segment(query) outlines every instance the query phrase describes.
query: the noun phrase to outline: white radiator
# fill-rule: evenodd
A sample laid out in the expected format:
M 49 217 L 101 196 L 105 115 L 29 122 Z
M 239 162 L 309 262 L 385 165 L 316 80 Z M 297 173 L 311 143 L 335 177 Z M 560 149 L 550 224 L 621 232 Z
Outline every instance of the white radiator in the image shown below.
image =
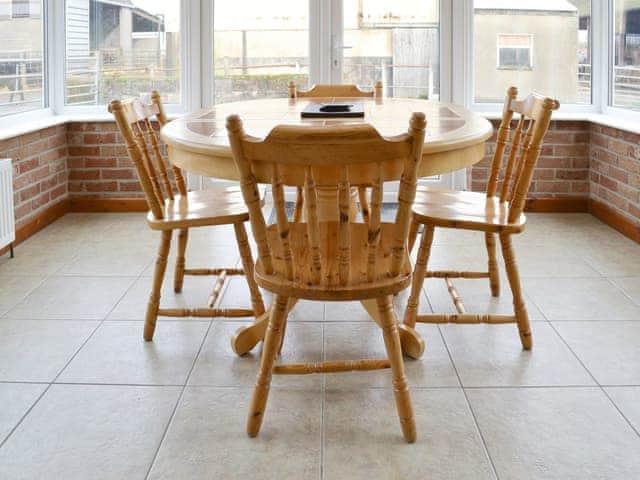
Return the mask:
M 12 164 L 11 159 L 0 159 L 0 249 L 15 242 L 15 223 L 13 198 Z

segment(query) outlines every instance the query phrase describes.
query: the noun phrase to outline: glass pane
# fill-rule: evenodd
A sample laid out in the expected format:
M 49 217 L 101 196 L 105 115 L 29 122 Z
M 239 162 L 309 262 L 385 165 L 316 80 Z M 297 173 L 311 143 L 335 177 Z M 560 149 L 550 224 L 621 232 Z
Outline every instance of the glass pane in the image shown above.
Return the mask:
M 143 95 L 155 89 L 161 92 L 165 103 L 180 103 L 180 2 L 173 0 L 136 0 L 116 1 L 66 0 L 66 104 L 71 105 L 103 105 L 114 99 Z
M 377 80 L 382 80 L 386 96 L 439 99 L 439 84 L 440 70 L 439 47 L 439 0 L 396 0 L 392 2 L 385 0 L 344 0 L 344 45 L 351 47 L 344 50 L 343 75 L 343 82 L 356 84 L 364 88 L 371 88 Z
M 615 66 L 614 73 L 613 105 L 636 110 L 640 110 L 640 1 L 616 0 L 615 5 L 614 28 L 615 32 L 614 55 Z
M 524 0 L 516 1 L 494 0 L 474 0 L 474 102 L 502 103 L 508 86 L 517 86 L 523 96 L 535 90 L 558 99 L 563 103 L 574 104 L 591 104 L 591 53 L 590 42 L 591 0 Z
M 294 80 L 300 87 L 308 85 L 309 65 L 309 0 L 275 0 L 271 1 L 255 0 L 215 0 L 214 5 L 214 55 L 215 77 L 215 99 L 216 103 L 259 98 L 282 97 L 287 96 L 288 91 L 287 86 L 290 80 Z
M 44 107 L 43 72 L 43 28 L 41 14 L 42 4 L 41 0 L 30 1 L 0 0 L 0 116 L 23 112 Z

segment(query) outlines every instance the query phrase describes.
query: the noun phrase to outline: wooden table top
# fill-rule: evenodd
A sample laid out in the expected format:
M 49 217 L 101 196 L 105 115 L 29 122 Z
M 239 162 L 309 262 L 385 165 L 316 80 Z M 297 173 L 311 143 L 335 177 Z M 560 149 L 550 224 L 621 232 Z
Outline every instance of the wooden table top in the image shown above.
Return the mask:
M 235 164 L 224 169 L 221 160 L 232 159 L 225 123 L 227 115 L 238 114 L 242 118 L 246 134 L 264 138 L 277 124 L 302 125 L 321 125 L 370 123 L 384 136 L 392 136 L 406 133 L 412 113 L 418 111 L 426 113 L 427 127 L 423 156 L 430 157 L 430 162 L 424 161 L 419 174 L 425 176 L 446 173 L 463 168 L 479 161 L 484 155 L 484 143 L 492 135 L 493 129 L 489 121 L 459 105 L 427 100 L 388 98 L 381 99 L 359 98 L 306 98 L 298 99 L 278 98 L 220 104 L 213 108 L 201 110 L 175 120 L 163 127 L 161 134 L 163 141 L 168 145 L 171 161 L 186 170 L 199 174 L 232 179 L 236 179 Z M 365 118 L 325 119 L 302 119 L 300 113 L 310 103 L 364 103 Z M 213 157 L 216 161 L 208 165 L 199 156 Z

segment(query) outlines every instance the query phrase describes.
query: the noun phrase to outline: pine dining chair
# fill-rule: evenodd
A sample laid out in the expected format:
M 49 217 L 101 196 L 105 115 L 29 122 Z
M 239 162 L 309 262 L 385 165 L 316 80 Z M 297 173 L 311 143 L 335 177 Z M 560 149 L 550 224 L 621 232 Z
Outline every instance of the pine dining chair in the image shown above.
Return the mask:
M 416 170 L 422 155 L 426 123 L 423 113 L 413 113 L 407 134 L 385 139 L 369 124 L 338 125 L 321 127 L 279 125 L 263 140 L 246 135 L 240 117 L 231 115 L 226 121 L 233 155 L 240 174 L 242 191 L 249 210 L 252 230 L 257 245 L 258 259 L 255 270 L 258 285 L 275 294 L 264 341 L 262 358 L 248 417 L 247 431 L 250 436 L 258 435 L 264 415 L 272 374 L 310 374 L 391 368 L 394 392 L 404 438 L 410 443 L 416 440 L 415 422 L 404 366 L 396 317 L 392 305 L 392 296 L 409 286 L 411 268 L 406 246 L 410 222 L 410 210 L 416 191 Z M 334 361 L 274 366 L 284 333 L 291 298 L 317 301 L 346 301 L 375 299 L 388 358 L 380 360 Z M 349 198 L 351 186 L 366 186 L 372 189 L 372 207 L 368 224 L 351 222 L 349 218 Z M 401 172 L 403 180 L 398 196 L 399 206 L 395 223 L 381 223 L 381 203 L 384 180 L 399 177 Z M 283 185 L 304 187 L 306 222 L 287 221 Z M 318 221 L 316 187 L 334 187 L 337 191 L 338 217 L 333 221 Z M 277 222 L 267 227 L 259 201 L 258 182 L 271 183 Z
M 383 84 L 380 80 L 375 83 L 373 90 L 364 91 L 354 84 L 319 84 L 313 85 L 309 90 L 298 90 L 295 82 L 290 81 L 288 86 L 289 94 L 289 98 L 376 98 L 381 99 L 383 95 Z M 369 204 L 367 196 L 367 189 L 361 186 L 358 190 L 358 197 L 362 216 L 364 221 L 368 221 L 369 215 Z M 300 221 L 303 210 L 303 194 L 302 187 L 298 187 L 293 215 L 293 220 Z
M 420 225 L 424 227 L 413 276 L 411 291 L 403 322 L 412 329 L 417 322 L 428 323 L 462 323 L 466 324 L 483 323 L 495 324 L 504 323 L 517 323 L 523 348 L 529 350 L 532 346 L 532 338 L 527 311 L 522 293 L 511 236 L 522 232 L 525 228 L 526 218 L 523 212 L 527 196 L 545 135 L 549 127 L 553 111 L 559 108 L 558 101 L 535 94 L 531 94 L 523 100 L 517 100 L 518 90 L 512 86 L 507 93 L 501 123 L 497 133 L 497 140 L 486 193 L 459 191 L 437 191 L 422 187 L 418 188 L 412 212 L 413 218 L 409 244 L 411 248 Z M 484 232 L 488 257 L 488 272 L 453 271 L 431 271 L 427 268 L 435 227 Z M 469 279 L 488 278 L 492 295 L 499 296 L 500 289 L 495 237 L 496 233 L 500 240 L 506 272 L 512 295 L 514 315 L 478 314 L 467 313 L 461 298 L 452 281 L 455 278 Z M 453 315 L 443 314 L 417 315 L 420 294 L 425 278 L 441 278 L 445 281 L 457 312 Z M 511 131 L 514 115 L 518 115 L 515 130 Z M 503 159 L 506 155 L 507 161 L 503 169 Z
M 161 233 L 161 239 L 154 270 L 152 290 L 147 307 L 144 330 L 144 340 L 152 341 L 158 316 L 177 317 L 245 317 L 262 315 L 265 311 L 261 295 L 253 276 L 253 260 L 244 223 L 250 218 L 239 187 L 220 188 L 211 190 L 188 191 L 181 170 L 172 166 L 173 180 L 169 174 L 158 138 L 152 122 L 154 117 L 162 127 L 168 121 L 158 93 L 154 91 L 151 96 L 152 103 L 148 104 L 138 99 L 122 102 L 116 99 L 110 103 L 109 110 L 114 116 L 130 157 L 134 164 L 149 208 L 147 222 L 150 228 Z M 243 268 L 207 268 L 187 269 L 185 258 L 189 229 L 208 226 L 233 225 Z M 161 289 L 165 274 L 172 236 L 174 230 L 178 231 L 178 247 L 174 278 L 174 292 L 181 293 L 185 275 L 212 275 L 217 277 L 206 308 L 160 308 Z M 244 274 L 250 289 L 252 309 L 223 309 L 215 307 L 226 280 L 231 276 Z

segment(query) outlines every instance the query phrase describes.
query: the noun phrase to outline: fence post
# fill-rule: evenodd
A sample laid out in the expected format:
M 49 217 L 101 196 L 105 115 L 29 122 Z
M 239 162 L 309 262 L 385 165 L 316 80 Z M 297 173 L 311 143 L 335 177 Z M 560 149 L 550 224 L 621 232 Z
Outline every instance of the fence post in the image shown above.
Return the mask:
M 100 105 L 99 99 L 100 100 L 99 96 L 100 94 L 101 82 L 102 58 L 102 52 L 99 48 L 96 53 L 95 68 L 95 84 L 94 105 Z

